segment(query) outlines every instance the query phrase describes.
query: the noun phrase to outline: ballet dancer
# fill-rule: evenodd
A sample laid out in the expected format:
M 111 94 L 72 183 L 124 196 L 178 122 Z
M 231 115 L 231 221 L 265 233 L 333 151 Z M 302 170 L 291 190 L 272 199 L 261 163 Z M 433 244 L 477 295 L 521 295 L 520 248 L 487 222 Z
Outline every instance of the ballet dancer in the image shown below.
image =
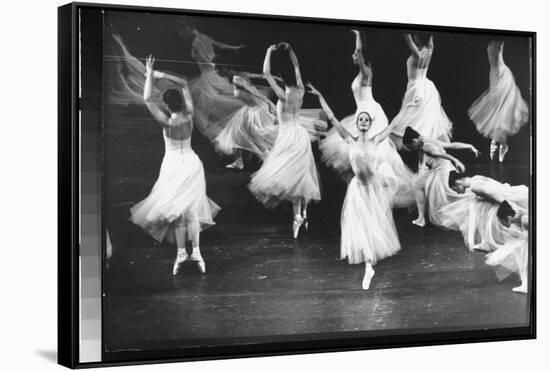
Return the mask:
M 220 208 L 206 196 L 206 183 L 202 162 L 191 147 L 191 135 L 193 127 L 193 104 L 187 81 L 176 76 L 154 70 L 154 58 L 150 55 L 146 62 L 146 77 L 143 95 L 143 99 L 151 114 L 162 127 L 165 146 L 165 153 L 158 178 L 148 196 L 143 200 L 131 208 L 131 221 L 140 226 L 159 242 L 166 238 L 169 242 L 176 241 L 177 253 L 173 268 L 173 274 L 177 275 L 183 262 L 190 260 L 196 262 L 201 273 L 205 273 L 205 263 L 200 251 L 199 243 L 201 230 L 216 223 L 212 220 Z M 180 86 L 180 90 L 172 89 L 166 90 L 163 95 L 163 100 L 169 110 L 164 110 L 152 97 L 154 80 L 168 79 Z M 186 239 L 191 240 L 192 254 L 189 256 L 186 250 Z
M 466 245 L 471 250 L 475 250 L 487 252 L 495 250 L 501 246 L 510 236 L 509 228 L 512 221 L 499 216 L 498 208 L 505 202 L 509 205 L 513 205 L 515 218 L 513 222 L 520 225 L 522 216 L 527 216 L 529 191 L 525 185 L 512 186 L 499 182 L 491 178 L 477 175 L 472 177 L 465 177 L 453 170 L 449 174 L 449 185 L 453 190 L 465 196 L 442 207 L 439 211 L 441 215 L 441 222 L 444 227 L 461 231 Z M 506 211 L 507 207 L 503 206 L 501 213 Z
M 505 201 L 498 208 L 497 215 L 501 223 L 509 228 L 513 223 L 523 231 L 519 238 L 512 237 L 505 245 L 488 254 L 485 262 L 495 268 L 498 279 L 502 280 L 514 272 L 519 276 L 521 283 L 519 286 L 513 288 L 512 291 L 526 294 L 528 291 L 528 266 L 529 262 L 528 251 L 528 237 L 529 219 L 527 213 L 519 213 L 515 210 Z
M 219 42 L 191 27 L 187 27 L 182 31 L 182 35 L 188 39 L 189 35 L 192 40 L 191 45 L 191 56 L 198 66 L 200 71 L 200 75 L 189 82 L 190 89 L 194 103 L 195 109 L 194 122 L 198 129 L 209 139 L 213 142 L 212 134 L 216 132 L 210 128 L 210 125 L 217 123 L 243 107 L 244 102 L 233 94 L 234 89 L 233 84 L 217 72 L 215 60 L 217 56 L 216 50 L 223 51 L 238 51 L 245 47 L 244 45 L 231 45 Z
M 435 139 L 441 142 L 449 142 L 451 138 L 452 124 L 441 105 L 441 99 L 438 91 L 434 84 L 427 76 L 428 69 L 434 49 L 433 36 L 430 36 L 428 43 L 423 46 L 419 37 L 405 34 L 405 39 L 411 53 L 407 60 L 407 69 L 408 83 L 400 111 L 392 121 L 397 123 L 391 137 L 399 148 L 402 148 L 402 137 L 406 128 L 410 127 L 418 132 L 425 138 Z
M 489 88 L 473 103 L 468 112 L 470 118 L 474 123 L 478 131 L 484 136 L 491 139 L 490 150 L 490 157 L 492 161 L 498 149 L 499 152 L 499 162 L 503 162 L 505 156 L 509 149 L 507 138 L 516 134 L 529 118 L 529 112 L 527 104 L 523 99 L 510 68 L 504 63 L 503 56 L 504 41 L 490 41 L 487 50 L 490 70 Z
M 424 227 L 426 223 L 425 218 L 426 207 L 428 206 L 429 219 L 434 225 L 442 226 L 441 214 L 439 210 L 441 207 L 462 196 L 451 189 L 448 184 L 449 171 L 456 169 L 462 173 L 465 171 L 465 166 L 456 158 L 446 152 L 446 149 L 465 149 L 471 151 L 477 158 L 480 153 L 473 145 L 459 142 L 445 142 L 433 139 L 426 138 L 410 127 L 407 127 L 402 138 L 402 143 L 407 149 L 417 151 L 419 156 L 419 170 L 415 177 L 414 184 L 416 201 L 418 212 L 418 218 L 411 222 L 420 227 Z M 393 121 L 391 125 L 397 124 Z
M 293 237 L 297 239 L 301 226 L 308 228 L 307 209 L 309 202 L 321 200 L 318 174 L 310 143 L 316 136 L 310 134 L 317 129 L 321 130 L 326 123 L 320 123 L 316 120 L 300 114 L 305 91 L 297 58 L 291 46 L 287 43 L 282 42 L 271 46 L 267 49 L 263 69 L 264 74 L 268 82 L 278 99 L 276 107 L 278 124 L 278 134 L 272 149 L 268 154 L 259 170 L 251 176 L 249 188 L 253 195 L 266 206 L 273 207 L 283 200 L 292 202 L 293 208 Z M 282 49 L 288 52 L 291 61 L 294 68 L 295 82 L 284 79 L 284 90 L 279 86 L 271 73 L 271 55 L 278 49 Z
M 251 81 L 250 77 L 258 77 L 253 74 L 239 74 L 233 75 L 231 71 L 226 71 L 227 78 L 231 79 L 234 87 L 233 94 L 243 102 L 244 106 L 226 118 L 211 126 L 211 130 L 218 131 L 208 136 L 213 137 L 215 146 L 217 150 L 227 155 L 235 155 L 235 160 L 225 167 L 240 170 L 244 169 L 243 150 L 254 154 L 263 160 L 273 146 L 278 130 L 276 124 L 276 107 Z
M 450 186 L 468 196 L 444 206 L 440 211 L 444 218 L 443 224 L 460 231 L 468 248 L 473 251 L 489 252 L 485 263 L 496 267 L 497 276 L 501 280 L 511 273 L 517 273 L 523 283 L 513 290 L 519 292 L 527 292 L 528 235 L 528 209 L 529 191 L 525 185 L 511 186 L 483 176 L 476 176 L 469 178 L 463 178 L 458 174 L 451 172 L 449 179 Z
M 358 66 L 358 73 L 351 85 L 352 90 L 356 105 L 356 112 L 340 121 L 341 126 L 354 136 L 358 136 L 359 131 L 356 125 L 357 115 L 363 112 L 368 112 L 372 120 L 372 124 L 367 134 L 371 138 L 387 128 L 388 124 L 387 116 L 381 106 L 374 98 L 372 92 L 372 85 L 373 73 L 371 63 L 365 62 L 364 53 L 364 47 L 362 39 L 362 33 L 357 30 L 352 30 L 355 36 L 356 45 L 352 57 L 353 63 Z M 414 194 L 412 184 L 414 173 L 405 165 L 392 140 L 386 139 L 378 147 L 378 160 L 389 164 L 393 171 L 392 177 L 399 185 L 399 190 L 392 199 L 392 207 L 409 207 L 415 203 Z M 322 159 L 324 163 L 338 171 L 344 179 L 348 180 L 354 175 L 349 160 L 349 146 L 334 126 L 320 143 L 319 148 L 322 154 Z
M 319 99 L 321 105 L 333 126 L 348 145 L 349 158 L 354 175 L 348 185 L 341 216 L 341 246 L 340 255 L 341 259 L 347 258 L 349 264 L 365 263 L 365 270 L 362 286 L 363 290 L 368 290 L 374 273 L 373 265 L 378 261 L 397 253 L 401 248 L 391 209 L 391 192 L 387 189 L 392 186 L 385 183 L 384 177 L 380 175 L 380 167 L 377 160 L 378 152 L 378 146 L 387 139 L 394 127 L 395 123 L 386 127 L 382 132 L 370 138 L 368 134 L 372 121 L 371 115 L 367 112 L 362 112 L 357 115 L 356 125 L 358 130 L 356 136 L 346 130 L 337 119 L 321 93 L 308 83 L 309 93 L 316 95 Z

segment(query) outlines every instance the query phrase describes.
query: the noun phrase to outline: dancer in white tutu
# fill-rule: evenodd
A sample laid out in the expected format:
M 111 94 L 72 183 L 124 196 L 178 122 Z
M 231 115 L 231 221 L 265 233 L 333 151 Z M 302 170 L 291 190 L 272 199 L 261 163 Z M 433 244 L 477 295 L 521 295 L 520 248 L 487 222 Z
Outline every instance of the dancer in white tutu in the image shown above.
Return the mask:
M 296 239 L 303 224 L 307 229 L 307 209 L 309 201 L 319 201 L 321 197 L 318 174 L 311 146 L 311 140 L 316 138 L 316 128 L 320 130 L 327 124 L 301 114 L 301 109 L 305 92 L 297 57 L 288 42 L 270 46 L 267 50 L 264 65 L 264 75 L 278 98 L 276 109 L 277 113 L 279 131 L 273 147 L 265 159 L 261 168 L 252 175 L 249 188 L 256 198 L 267 206 L 272 207 L 284 200 L 289 201 L 293 204 L 294 219 L 293 224 L 293 235 Z M 279 48 L 288 51 L 295 73 L 295 84 L 285 80 L 285 90 L 278 86 L 271 73 L 271 54 Z
M 214 140 L 210 126 L 218 122 L 243 107 L 243 101 L 233 95 L 234 86 L 224 77 L 217 73 L 215 64 L 216 50 L 230 50 L 234 51 L 244 48 L 244 44 L 235 46 L 222 43 L 215 40 L 193 28 L 187 28 L 184 33 L 192 35 L 192 56 L 200 70 L 200 75 L 190 81 L 189 85 L 195 108 L 194 122 L 198 129 L 211 140 Z
M 395 128 L 392 134 L 392 139 L 400 149 L 402 145 L 402 137 L 406 128 L 411 127 L 421 134 L 425 138 L 435 139 L 442 142 L 449 142 L 451 137 L 452 127 L 452 123 L 447 116 L 441 104 L 441 99 L 438 91 L 434 84 L 427 76 L 428 69 L 434 49 L 433 37 L 430 37 L 427 45 L 421 45 L 420 39 L 415 35 L 414 41 L 412 34 L 406 34 L 405 39 L 410 50 L 411 54 L 407 60 L 407 70 L 408 80 L 407 89 L 405 93 L 400 111 L 392 121 L 396 123 Z
M 503 225 L 511 225 L 512 223 L 523 231 L 519 238 L 515 237 L 511 238 L 504 246 L 500 246 L 497 250 L 488 254 L 485 263 L 495 267 L 497 277 L 502 280 L 514 272 L 519 276 L 521 283 L 520 285 L 511 289 L 515 292 L 524 293 L 528 293 L 528 266 L 529 262 L 528 241 L 528 237 L 529 219 L 527 213 L 520 214 L 515 210 L 505 201 L 500 206 L 496 214 Z
M 359 71 L 351 86 L 356 105 L 356 113 L 346 117 L 340 123 L 352 136 L 359 136 L 359 130 L 356 124 L 358 115 L 363 112 L 368 112 L 372 120 L 372 124 L 367 134 L 371 139 L 388 127 L 388 119 L 380 104 L 374 98 L 372 92 L 372 82 L 373 74 L 370 62 L 365 62 L 362 35 L 358 30 L 352 30 L 356 38 L 356 48 L 352 56 L 354 63 L 358 66 Z M 398 192 L 393 196 L 392 207 L 409 207 L 415 203 L 412 183 L 414 174 L 404 163 L 392 141 L 386 139 L 379 144 L 377 157 L 380 162 L 387 162 L 392 168 L 392 177 L 398 184 Z M 319 148 L 322 154 L 322 160 L 329 166 L 336 170 L 347 180 L 354 176 L 349 159 L 349 146 L 334 126 L 320 143 Z
M 348 154 L 354 175 L 348 185 L 341 216 L 341 259 L 347 258 L 349 264 L 365 263 L 365 272 L 362 284 L 363 290 L 368 290 L 374 273 L 373 265 L 379 260 L 392 256 L 400 250 L 400 244 L 393 218 L 390 201 L 392 184 L 386 183 L 381 167 L 377 158 L 379 154 L 379 146 L 389 136 L 394 124 L 387 126 L 385 130 L 370 139 L 368 133 L 372 122 L 371 115 L 367 112 L 358 113 L 356 124 L 359 136 L 355 136 L 346 130 L 336 118 L 321 93 L 309 84 L 309 92 L 319 97 L 320 103 L 329 119 L 348 146 Z
M 522 285 L 513 291 L 525 292 L 527 283 L 528 239 L 528 209 L 529 191 L 525 185 L 511 186 L 483 176 L 474 176 L 470 178 L 464 178 L 452 171 L 449 178 L 449 183 L 457 192 L 464 193 L 464 197 L 441 208 L 441 213 L 444 217 L 443 224 L 450 228 L 459 230 L 463 236 L 466 246 L 471 250 L 486 252 L 491 252 L 487 257 L 486 263 L 497 267 L 497 275 L 501 279 L 513 272 L 517 273 L 522 281 Z
M 465 149 L 471 151 L 476 157 L 479 156 L 479 152 L 473 145 L 459 142 L 444 142 L 423 137 L 412 128 L 406 127 L 402 141 L 404 146 L 411 150 L 418 151 L 420 167 L 414 181 L 415 194 L 418 212 L 418 218 L 411 223 L 424 228 L 426 223 L 425 219 L 426 207 L 428 207 L 429 220 L 435 225 L 443 226 L 440 208 L 461 197 L 461 195 L 450 188 L 448 184 L 449 172 L 456 169 L 463 174 L 465 167 L 457 158 L 446 153 L 446 149 Z M 396 123 L 392 121 L 392 126 Z
M 503 56 L 504 41 L 490 41 L 487 50 L 490 67 L 490 76 L 489 87 L 473 104 L 468 111 L 470 119 L 474 122 L 478 131 L 484 136 L 491 139 L 490 150 L 490 158 L 493 159 L 498 149 L 499 152 L 499 162 L 503 161 L 509 149 L 506 139 L 517 133 L 523 125 L 527 123 L 529 116 L 528 106 L 522 97 L 520 91 L 515 82 L 514 76 L 508 66 L 504 63 Z
M 227 155 L 235 155 L 235 160 L 226 167 L 240 170 L 244 168 L 243 150 L 254 154 L 263 160 L 274 144 L 278 129 L 276 125 L 276 107 L 251 81 L 248 74 L 234 75 L 230 72 L 228 77 L 232 80 L 234 88 L 233 94 L 243 102 L 244 106 L 229 116 L 210 126 L 210 130 L 215 131 L 208 136 L 214 138 L 214 143 L 217 150 Z
M 149 196 L 131 208 L 131 221 L 140 226 L 159 242 L 166 238 L 170 241 L 175 241 L 177 245 L 177 254 L 173 268 L 173 275 L 177 274 L 182 263 L 188 260 L 197 262 L 201 272 L 205 273 L 205 262 L 200 252 L 199 239 L 201 230 L 215 223 L 213 219 L 220 208 L 207 197 L 205 176 L 202 163 L 191 147 L 191 135 L 193 127 L 193 105 L 187 82 L 179 77 L 153 70 L 154 58 L 148 57 L 146 64 L 146 78 L 143 96 L 144 101 L 152 115 L 162 126 L 165 145 L 165 153 L 158 178 Z M 168 89 L 162 97 L 169 110 L 164 110 L 152 99 L 153 83 L 154 79 L 168 79 L 182 87 L 178 90 Z M 192 246 L 192 253 L 189 257 L 185 247 L 186 239 L 190 239 Z

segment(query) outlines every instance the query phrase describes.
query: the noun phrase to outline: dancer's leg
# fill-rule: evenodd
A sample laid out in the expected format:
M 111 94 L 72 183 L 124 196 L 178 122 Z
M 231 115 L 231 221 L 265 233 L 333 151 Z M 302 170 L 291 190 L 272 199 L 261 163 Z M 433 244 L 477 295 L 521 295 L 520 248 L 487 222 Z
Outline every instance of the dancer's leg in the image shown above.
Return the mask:
M 499 154 L 499 162 L 503 162 L 506 155 L 509 149 L 506 139 L 505 139 L 500 143 Z
M 415 187 L 415 197 L 418 213 L 418 218 L 413 221 L 412 223 L 418 226 L 423 227 L 426 225 L 425 217 L 426 197 L 423 187 Z
M 302 202 L 302 217 L 304 220 L 304 226 L 307 231 L 309 225 L 307 215 L 308 202 L 304 200 Z
M 304 222 L 304 218 L 301 216 L 302 206 L 302 200 L 300 199 L 298 200 L 294 200 L 293 203 L 293 211 L 294 215 L 293 224 L 293 237 L 296 239 L 298 236 L 299 230 L 301 226 Z
M 192 249 L 191 260 L 197 262 L 199 270 L 203 273 L 205 273 L 205 263 L 200 251 L 200 225 L 199 220 L 195 218 L 188 223 L 188 228 L 189 236 L 192 245 Z
M 181 264 L 190 259 L 186 250 L 186 246 L 187 227 L 184 219 L 180 216 L 175 222 L 174 228 L 177 247 L 177 255 L 173 267 L 173 275 L 177 275 L 179 272 Z
M 493 160 L 496 153 L 499 147 L 498 143 L 493 139 L 491 142 L 490 147 L 490 159 Z
M 528 258 L 526 255 L 523 260 L 524 263 L 519 268 L 519 276 L 521 281 L 521 285 L 513 288 L 512 290 L 515 292 L 524 293 L 526 294 L 528 290 Z M 525 254 L 527 254 L 527 249 L 525 249 Z
M 370 288 L 370 284 L 375 272 L 373 268 L 372 264 L 370 260 L 365 261 L 365 272 L 364 277 L 362 282 L 362 286 L 363 290 L 367 290 Z

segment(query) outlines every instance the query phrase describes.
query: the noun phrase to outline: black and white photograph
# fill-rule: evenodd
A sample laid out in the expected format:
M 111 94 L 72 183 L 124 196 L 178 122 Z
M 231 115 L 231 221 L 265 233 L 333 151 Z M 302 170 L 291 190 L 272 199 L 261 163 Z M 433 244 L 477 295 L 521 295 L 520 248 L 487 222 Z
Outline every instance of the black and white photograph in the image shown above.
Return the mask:
M 106 10 L 102 16 L 103 159 L 105 248 L 103 256 L 102 303 L 104 352 L 160 350 L 210 345 L 227 345 L 392 334 L 436 333 L 529 326 L 531 316 L 530 215 L 533 39 L 505 33 L 448 31 L 377 25 L 352 25 L 302 21 Z

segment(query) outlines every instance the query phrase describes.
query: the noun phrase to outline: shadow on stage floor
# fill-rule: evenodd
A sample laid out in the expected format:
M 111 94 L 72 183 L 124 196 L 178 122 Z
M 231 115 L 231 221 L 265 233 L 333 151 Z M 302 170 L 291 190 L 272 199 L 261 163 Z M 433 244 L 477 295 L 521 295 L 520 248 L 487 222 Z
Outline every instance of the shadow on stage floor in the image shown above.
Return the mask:
M 402 249 L 400 253 L 379 263 L 369 291 L 361 291 L 362 265 L 351 265 L 339 260 L 339 218 L 346 185 L 327 169 L 320 167 L 324 201 L 310 208 L 310 229 L 297 240 L 291 239 L 291 210 L 287 206 L 267 211 L 251 195 L 246 187 L 251 173 L 259 164 L 253 161 L 242 173 L 225 169 L 226 159 L 220 158 L 203 139 L 195 135 L 194 146 L 205 165 L 208 195 L 223 208 L 214 226 L 201 235 L 201 249 L 206 262 L 207 274 L 201 275 L 192 263 L 187 263 L 178 277 L 172 277 L 171 270 L 176 247 L 165 244 L 159 245 L 142 231 L 128 221 L 130 207 L 148 194 L 156 177 L 162 157 L 162 139 L 158 128 L 148 121 L 130 137 L 119 135 L 116 142 L 106 142 L 105 217 L 114 247 L 110 268 L 104 270 L 104 339 L 108 350 L 140 348 L 144 342 L 229 337 L 242 337 L 392 329 L 447 328 L 474 329 L 523 325 L 527 324 L 529 309 L 528 296 L 511 292 L 511 288 L 518 283 L 516 276 L 499 283 L 492 269 L 484 264 L 484 254 L 468 252 L 458 233 L 429 226 L 422 230 L 409 223 L 416 216 L 404 210 L 394 212 Z M 483 158 L 476 162 L 466 159 L 470 174 L 483 174 L 513 184 L 529 184 L 528 161 L 511 158 L 503 166 Z

